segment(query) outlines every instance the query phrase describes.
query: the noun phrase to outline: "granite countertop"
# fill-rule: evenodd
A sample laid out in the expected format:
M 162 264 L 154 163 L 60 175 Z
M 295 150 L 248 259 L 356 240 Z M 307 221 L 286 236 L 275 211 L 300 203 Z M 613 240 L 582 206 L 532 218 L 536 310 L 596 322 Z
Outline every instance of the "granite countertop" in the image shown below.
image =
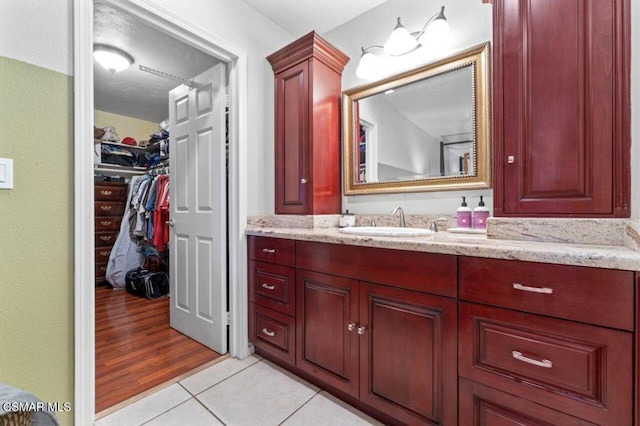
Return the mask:
M 423 237 L 407 237 L 359 236 L 341 233 L 337 227 L 295 228 L 262 226 L 249 223 L 246 233 L 250 235 L 329 243 L 446 254 L 559 264 L 636 271 L 640 271 L 640 252 L 620 245 L 577 244 L 558 242 L 545 242 L 490 239 L 485 235 L 457 234 L 444 231 Z

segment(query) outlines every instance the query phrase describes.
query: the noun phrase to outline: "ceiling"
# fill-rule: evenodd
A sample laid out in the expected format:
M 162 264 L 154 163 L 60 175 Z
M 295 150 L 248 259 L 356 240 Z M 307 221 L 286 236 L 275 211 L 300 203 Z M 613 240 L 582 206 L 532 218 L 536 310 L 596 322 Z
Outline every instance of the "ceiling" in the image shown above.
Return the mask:
M 387 1 L 388 0 L 323 0 L 319 1 L 283 0 L 243 0 L 248 4 L 275 23 L 297 38 L 313 30 L 319 33 L 324 33 Z
M 124 50 L 134 58 L 134 64 L 126 70 L 118 73 L 112 74 L 94 61 L 94 104 L 96 109 L 104 111 L 157 123 L 168 118 L 168 92 L 182 83 L 145 72 L 139 69 L 140 64 L 187 80 L 220 62 L 218 60 L 190 46 L 180 42 L 140 20 L 124 13 L 105 3 L 96 0 L 94 4 L 94 44 L 106 44 Z
M 124 50 L 134 58 L 134 65 L 124 71 L 112 74 L 94 61 L 94 101 L 96 109 L 153 122 L 160 122 L 168 117 L 168 92 L 181 83 L 139 70 L 140 64 L 183 79 L 190 79 L 219 62 L 214 58 L 169 36 L 139 19 L 121 11 L 103 0 L 94 0 L 94 44 L 105 44 Z M 320 33 L 328 31 L 388 0 L 333 0 L 311 1 L 289 0 L 243 0 L 260 13 L 296 37 L 303 35 L 313 29 Z

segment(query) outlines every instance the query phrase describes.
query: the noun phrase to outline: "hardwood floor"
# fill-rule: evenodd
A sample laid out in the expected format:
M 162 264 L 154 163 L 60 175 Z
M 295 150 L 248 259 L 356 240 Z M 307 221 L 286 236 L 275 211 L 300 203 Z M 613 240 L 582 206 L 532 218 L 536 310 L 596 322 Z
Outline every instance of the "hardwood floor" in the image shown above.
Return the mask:
M 108 287 L 96 287 L 96 413 L 101 411 L 217 358 L 221 355 L 169 327 L 169 298 L 164 297 L 154 300 L 150 300 L 130 295 L 123 290 L 113 290 Z

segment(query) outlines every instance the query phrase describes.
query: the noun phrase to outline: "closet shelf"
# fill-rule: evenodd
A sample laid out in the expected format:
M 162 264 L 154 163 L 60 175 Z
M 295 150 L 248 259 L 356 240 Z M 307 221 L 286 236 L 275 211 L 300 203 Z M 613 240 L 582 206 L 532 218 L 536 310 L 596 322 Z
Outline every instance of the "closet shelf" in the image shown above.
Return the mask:
M 98 173 L 104 175 L 110 176 L 123 175 L 141 175 L 147 173 L 147 168 L 141 167 L 131 167 L 103 163 L 99 164 L 94 164 L 94 173 Z
M 110 142 L 99 140 L 94 140 L 94 144 L 99 144 L 97 143 L 103 144 L 117 146 L 139 152 L 150 152 L 155 150 L 159 150 L 159 142 L 154 143 L 146 147 L 137 146 L 133 145 L 128 145 L 120 143 Z

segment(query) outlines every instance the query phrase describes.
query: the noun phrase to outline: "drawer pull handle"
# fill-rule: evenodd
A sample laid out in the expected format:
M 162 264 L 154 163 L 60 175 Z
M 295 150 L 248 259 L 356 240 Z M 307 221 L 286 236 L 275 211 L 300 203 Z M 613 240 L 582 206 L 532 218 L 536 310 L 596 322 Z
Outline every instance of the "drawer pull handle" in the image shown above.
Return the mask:
M 274 337 L 276 333 L 268 330 L 267 328 L 263 328 L 262 331 L 262 333 L 270 337 Z
M 512 287 L 517 290 L 532 292 L 534 293 L 551 294 L 553 293 L 553 288 L 543 287 L 542 288 L 526 286 L 519 283 L 512 283 Z
M 110 253 L 110 251 L 101 251 L 100 254 L 101 256 L 105 257 L 109 255 Z
M 112 222 L 110 221 L 101 221 L 101 223 L 100 221 L 101 225 L 106 226 L 108 226 L 112 224 Z
M 99 207 L 102 209 L 100 210 L 107 211 L 112 209 L 112 206 L 105 205 L 103 205 Z
M 348 331 L 353 332 L 356 327 L 356 323 L 349 323 L 347 327 Z
M 362 326 L 357 328 L 357 333 L 360 335 L 364 335 L 365 331 L 366 331 L 366 327 L 364 326 Z
M 99 238 L 103 241 L 105 241 L 105 242 L 110 240 L 111 238 L 111 236 L 102 236 Z
M 275 288 L 275 286 L 273 285 L 269 285 L 266 283 L 262 283 L 261 287 L 266 289 L 269 290 L 274 290 Z
M 265 253 L 269 253 L 271 254 L 276 253 L 276 250 L 274 249 L 263 248 L 262 252 L 263 251 Z
M 512 357 L 520 361 L 540 367 L 547 368 L 552 368 L 553 364 L 551 360 L 544 359 L 540 361 L 526 357 L 521 352 L 517 351 L 512 351 Z
M 106 268 L 107 270 L 106 266 L 102 266 L 99 268 L 102 272 L 106 272 Z
M 102 190 L 100 193 L 105 196 L 113 195 L 112 194 L 113 192 L 112 191 Z

